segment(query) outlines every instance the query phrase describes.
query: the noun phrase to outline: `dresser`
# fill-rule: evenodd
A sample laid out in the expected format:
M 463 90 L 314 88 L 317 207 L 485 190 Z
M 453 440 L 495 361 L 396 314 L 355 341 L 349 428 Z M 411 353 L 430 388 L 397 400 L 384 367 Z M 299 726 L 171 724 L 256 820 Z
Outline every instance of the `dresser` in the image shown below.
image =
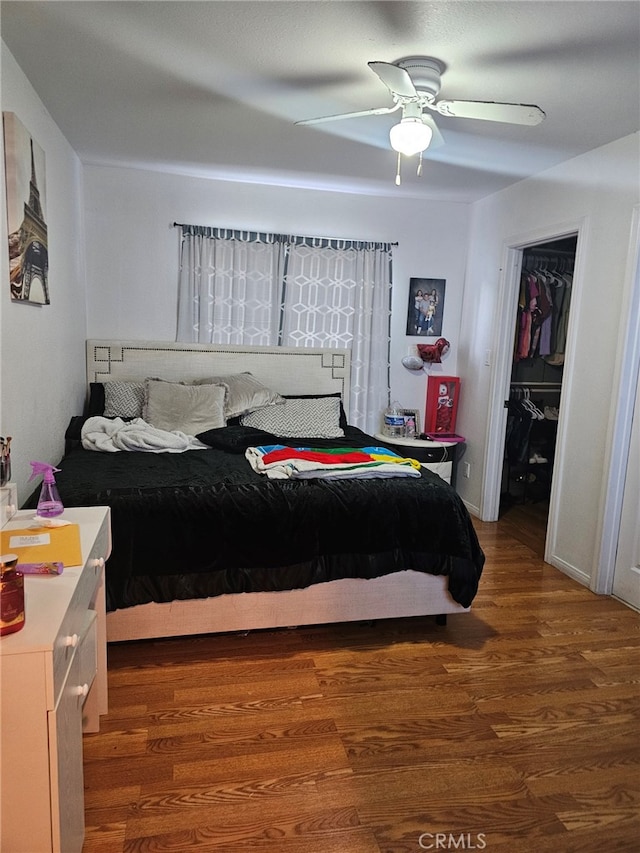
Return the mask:
M 9 853 L 81 853 L 84 835 L 83 731 L 98 731 L 100 714 L 107 713 L 106 623 L 103 567 L 111 549 L 110 512 L 107 507 L 67 508 L 61 518 L 79 524 L 83 564 L 65 568 L 60 576 L 25 575 L 25 628 L 0 639 L 1 715 L 1 775 L 0 784 L 1 836 L 0 849 Z M 4 531 L 27 527 L 34 511 L 18 511 L 4 526 Z
M 465 443 L 459 442 L 455 443 L 423 440 L 416 438 L 393 438 L 381 433 L 376 433 L 374 437 L 383 445 L 403 456 L 415 459 L 420 462 L 422 466 L 434 472 L 447 482 L 455 487 L 458 458 Z

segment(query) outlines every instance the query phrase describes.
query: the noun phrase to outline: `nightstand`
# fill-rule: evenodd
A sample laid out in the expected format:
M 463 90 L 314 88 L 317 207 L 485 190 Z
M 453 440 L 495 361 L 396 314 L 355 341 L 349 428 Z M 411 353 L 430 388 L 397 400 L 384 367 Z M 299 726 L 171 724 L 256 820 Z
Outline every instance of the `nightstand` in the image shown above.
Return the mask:
M 423 467 L 434 472 L 447 482 L 455 487 L 458 460 L 461 450 L 464 446 L 463 442 L 448 443 L 409 438 L 392 438 L 381 433 L 377 433 L 373 435 L 383 445 L 404 456 L 415 459 L 421 463 Z
M 2 671 L 1 716 L 1 849 L 15 853 L 81 853 L 84 835 L 83 731 L 98 731 L 100 714 L 107 713 L 106 623 L 104 583 L 104 565 L 111 549 L 109 507 L 65 508 L 63 519 L 79 524 L 83 565 L 65 567 L 59 576 L 24 575 L 26 624 L 20 631 L 0 638 L 0 663 Z M 4 527 L 4 531 L 25 527 L 33 517 L 34 511 L 18 511 Z

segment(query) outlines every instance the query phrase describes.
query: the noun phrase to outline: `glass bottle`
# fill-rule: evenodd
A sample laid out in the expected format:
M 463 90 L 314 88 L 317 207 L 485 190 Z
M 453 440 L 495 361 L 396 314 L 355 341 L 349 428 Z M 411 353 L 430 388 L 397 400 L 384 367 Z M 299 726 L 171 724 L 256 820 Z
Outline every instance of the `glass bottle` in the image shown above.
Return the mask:
M 23 629 L 25 622 L 24 581 L 23 574 L 15 568 L 18 561 L 18 556 L 14 554 L 0 555 L 0 637 Z

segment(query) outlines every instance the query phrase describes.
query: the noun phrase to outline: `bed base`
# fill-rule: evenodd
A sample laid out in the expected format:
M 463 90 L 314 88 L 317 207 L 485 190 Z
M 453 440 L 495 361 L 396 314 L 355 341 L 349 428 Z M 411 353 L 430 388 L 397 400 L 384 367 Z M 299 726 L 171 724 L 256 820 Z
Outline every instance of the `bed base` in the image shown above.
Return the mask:
M 243 593 L 212 598 L 158 604 L 153 602 L 107 613 L 107 638 L 109 642 L 215 633 L 240 632 L 263 629 L 429 615 L 443 617 L 451 613 L 463 613 L 469 611 L 452 599 L 447 590 L 447 578 L 408 570 L 370 580 L 348 579 L 328 582 L 308 588 L 279 592 Z

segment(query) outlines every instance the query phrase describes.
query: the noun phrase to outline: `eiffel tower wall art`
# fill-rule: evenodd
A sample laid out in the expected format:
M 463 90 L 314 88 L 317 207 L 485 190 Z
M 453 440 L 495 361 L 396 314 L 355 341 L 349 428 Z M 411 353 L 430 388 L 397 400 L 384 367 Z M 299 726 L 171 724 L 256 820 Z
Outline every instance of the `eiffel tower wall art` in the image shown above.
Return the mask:
M 48 233 L 46 219 L 45 157 L 43 151 L 14 113 L 3 112 L 9 260 L 11 300 L 18 302 L 44 305 L 50 303 L 48 276 Z

